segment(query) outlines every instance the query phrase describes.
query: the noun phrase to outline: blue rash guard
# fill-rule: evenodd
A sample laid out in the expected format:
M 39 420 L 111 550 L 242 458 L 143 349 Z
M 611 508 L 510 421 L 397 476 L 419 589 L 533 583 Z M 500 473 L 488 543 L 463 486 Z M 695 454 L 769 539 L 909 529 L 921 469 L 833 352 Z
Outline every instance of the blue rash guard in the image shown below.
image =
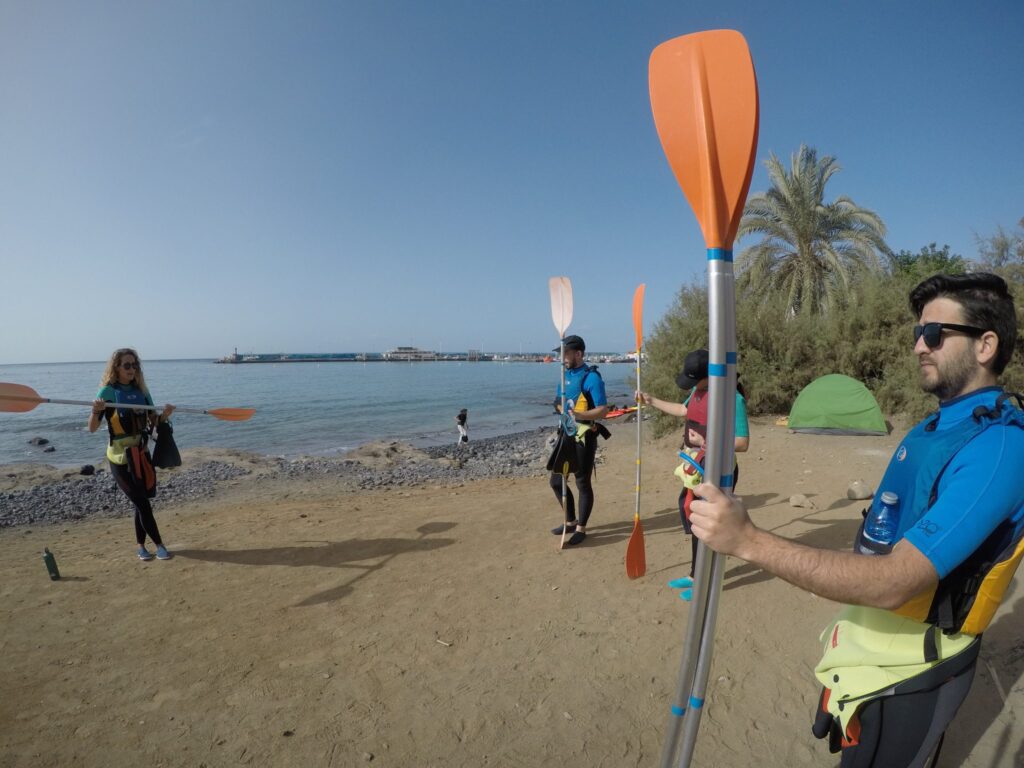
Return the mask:
M 977 549 L 999 524 L 1010 519 L 1018 532 L 1024 522 L 1024 488 L 1019 475 L 1024 465 L 1024 429 L 995 423 L 975 437 L 954 456 L 939 480 L 937 499 L 916 524 L 906 521 L 901 527 L 911 525 L 903 537 L 928 558 L 935 568 L 940 579 L 945 577 Z M 1002 390 L 996 387 L 982 389 L 941 404 L 936 431 L 940 432 L 960 427 L 978 406 L 992 407 Z M 901 460 L 899 448 L 891 464 Z
M 576 411 L 587 410 L 608 404 L 603 380 L 596 367 L 582 365 L 579 367 L 565 371 L 566 393 L 567 400 L 574 401 Z M 589 402 L 589 407 L 585 408 L 579 402 L 581 391 Z M 561 384 L 556 389 L 556 397 L 560 400 L 562 395 Z

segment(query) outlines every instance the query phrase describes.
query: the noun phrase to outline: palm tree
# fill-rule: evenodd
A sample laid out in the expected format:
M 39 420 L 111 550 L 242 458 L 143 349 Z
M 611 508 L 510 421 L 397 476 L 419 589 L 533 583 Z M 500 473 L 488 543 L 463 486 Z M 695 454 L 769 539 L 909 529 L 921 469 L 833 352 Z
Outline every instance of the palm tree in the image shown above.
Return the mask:
M 737 235 L 763 234 L 763 240 L 739 253 L 737 265 L 739 290 L 763 300 L 780 293 L 785 296 L 790 313 L 823 313 L 844 299 L 857 273 L 866 270 L 877 270 L 893 256 L 884 239 L 886 226 L 875 212 L 860 207 L 847 197 L 841 196 L 831 203 L 824 203 L 825 184 L 840 168 L 835 158 L 828 156 L 818 159 L 816 149 L 803 146 L 793 155 L 788 173 L 774 154 L 766 161 L 771 187 L 767 192 L 755 194 L 748 200 Z

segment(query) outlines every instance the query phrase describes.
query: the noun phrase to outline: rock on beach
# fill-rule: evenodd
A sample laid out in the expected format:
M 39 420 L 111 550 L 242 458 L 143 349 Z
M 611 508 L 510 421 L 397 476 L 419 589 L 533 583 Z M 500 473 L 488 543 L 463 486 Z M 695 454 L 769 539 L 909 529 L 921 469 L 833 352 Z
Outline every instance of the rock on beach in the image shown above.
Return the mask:
M 381 490 L 429 485 L 458 485 L 487 478 L 536 476 L 544 473 L 547 454 L 545 443 L 551 429 L 541 429 L 473 441 L 465 444 L 417 448 L 398 441 L 373 442 L 339 457 L 268 458 L 228 452 L 219 460 L 216 451 L 199 448 L 185 454 L 185 466 L 172 470 L 158 470 L 156 503 L 160 509 L 213 495 L 220 484 L 251 474 L 253 466 L 261 466 L 261 472 L 290 479 L 331 479 L 351 486 L 353 490 Z M 49 467 L 48 482 L 41 471 L 31 477 L 39 478 L 33 487 L 0 491 L 0 528 L 43 523 L 58 523 L 94 517 L 118 517 L 132 514 L 132 505 L 116 487 L 108 470 L 89 466 L 62 473 Z

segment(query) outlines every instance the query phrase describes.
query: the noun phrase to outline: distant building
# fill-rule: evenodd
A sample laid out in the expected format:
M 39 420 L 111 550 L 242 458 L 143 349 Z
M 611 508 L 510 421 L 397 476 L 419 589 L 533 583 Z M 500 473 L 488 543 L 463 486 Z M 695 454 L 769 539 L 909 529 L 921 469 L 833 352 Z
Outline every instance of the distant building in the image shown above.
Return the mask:
M 422 350 L 415 347 L 401 346 L 384 353 L 384 359 L 390 361 L 436 361 L 439 355 L 433 351 Z

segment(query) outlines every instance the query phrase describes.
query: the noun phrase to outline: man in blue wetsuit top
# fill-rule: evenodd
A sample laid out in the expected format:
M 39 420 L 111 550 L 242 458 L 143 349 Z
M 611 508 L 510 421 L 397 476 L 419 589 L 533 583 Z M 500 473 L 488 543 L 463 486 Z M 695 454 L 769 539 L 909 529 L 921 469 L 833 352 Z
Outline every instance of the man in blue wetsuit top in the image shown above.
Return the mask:
M 938 398 L 939 409 L 905 435 L 878 486 L 872 510 L 886 490 L 898 495 L 899 524 L 892 548 L 886 555 L 826 550 L 799 544 L 758 528 L 751 522 L 741 500 L 705 484 L 696 489 L 705 500 L 692 503 L 691 523 L 695 534 L 715 551 L 737 556 L 809 592 L 844 604 L 838 618 L 822 632 L 823 655 L 814 673 L 823 686 L 813 734 L 828 739 L 833 752 L 842 751 L 841 768 L 922 766 L 937 758 L 943 735 L 970 689 L 981 639 L 1024 553 L 1024 484 L 1019 480 L 1024 461 L 1024 413 L 996 383 L 1013 355 L 1017 335 L 1015 307 L 1004 280 L 993 274 L 935 275 L 913 288 L 908 301 L 918 321 L 913 336 L 921 387 Z
M 595 366 L 585 364 L 585 342 L 579 335 L 571 335 L 562 340 L 563 362 L 565 370 L 565 391 L 567 411 L 573 414 L 577 426 L 573 448 L 576 454 L 574 477 L 579 498 L 577 503 L 570 489 L 567 493 L 565 512 L 565 532 L 572 534 L 565 542 L 569 545 L 578 545 L 586 539 L 586 527 L 594 505 L 594 493 L 591 480 L 594 468 L 598 434 L 608 432 L 598 421 L 607 414 L 608 408 L 603 379 Z M 550 476 L 550 484 L 561 504 L 563 475 L 554 469 Z M 561 411 L 562 390 L 560 384 L 556 392 L 555 409 Z M 557 526 L 551 533 L 563 535 L 563 526 Z

